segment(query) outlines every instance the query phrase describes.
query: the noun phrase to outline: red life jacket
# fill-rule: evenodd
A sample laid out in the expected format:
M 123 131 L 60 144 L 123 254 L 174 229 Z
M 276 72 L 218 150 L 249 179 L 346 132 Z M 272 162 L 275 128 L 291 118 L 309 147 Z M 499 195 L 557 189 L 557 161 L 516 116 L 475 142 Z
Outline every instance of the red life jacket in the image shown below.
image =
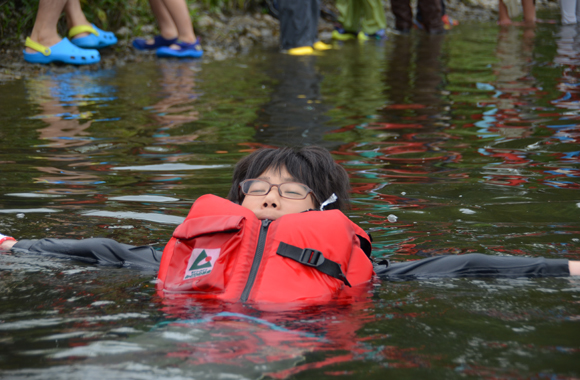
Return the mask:
M 314 211 L 286 215 L 274 221 L 257 219 L 253 212 L 228 200 L 211 195 L 206 195 L 199 198 L 193 205 L 185 221 L 174 231 L 173 236 L 164 249 L 158 275 L 158 288 L 165 294 L 191 294 L 201 298 L 212 298 L 229 301 L 284 303 L 307 300 L 321 300 L 335 298 L 347 285 L 354 286 L 368 282 L 373 274 L 373 265 L 361 247 L 361 243 L 370 249 L 370 240 L 367 234 L 338 210 Z

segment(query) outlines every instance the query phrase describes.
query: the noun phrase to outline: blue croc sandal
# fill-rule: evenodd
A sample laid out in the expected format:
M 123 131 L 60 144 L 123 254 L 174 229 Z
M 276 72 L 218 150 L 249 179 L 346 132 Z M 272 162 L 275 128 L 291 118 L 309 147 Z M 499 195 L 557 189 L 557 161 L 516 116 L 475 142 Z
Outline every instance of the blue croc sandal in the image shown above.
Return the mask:
M 117 39 L 114 33 L 101 30 L 94 25 L 79 25 L 70 29 L 68 35 L 72 43 L 81 48 L 98 49 L 113 45 L 117 43 Z M 84 37 L 74 38 L 74 37 L 82 33 L 89 33 L 89 35 Z
M 47 47 L 33 41 L 27 36 L 25 46 L 38 51 L 35 53 L 29 53 L 23 50 L 25 62 L 47 64 L 53 62 L 60 62 L 77 65 L 92 64 L 100 61 L 100 55 L 97 50 L 87 49 L 82 49 L 72 44 L 67 38 L 63 38 L 60 42 L 50 47 Z
M 175 45 L 179 46 L 179 49 L 173 49 L 169 47 L 160 47 L 156 53 L 158 57 L 164 57 L 187 58 L 198 58 L 203 56 L 203 51 L 198 39 L 195 43 L 188 43 L 179 41 L 175 42 Z
M 172 39 L 166 39 L 159 35 L 154 37 L 154 44 L 148 44 L 147 40 L 140 38 L 134 39 L 132 43 L 133 47 L 139 50 L 155 50 L 161 47 L 167 47 L 177 42 L 177 37 Z

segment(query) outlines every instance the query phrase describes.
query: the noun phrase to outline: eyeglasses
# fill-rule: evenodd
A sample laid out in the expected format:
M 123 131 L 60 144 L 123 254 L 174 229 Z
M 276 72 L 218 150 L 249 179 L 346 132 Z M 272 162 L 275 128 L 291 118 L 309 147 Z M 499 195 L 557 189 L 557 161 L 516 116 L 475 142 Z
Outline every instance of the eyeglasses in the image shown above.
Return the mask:
M 284 198 L 299 200 L 305 199 L 311 192 L 316 200 L 316 197 L 312 189 L 301 183 L 295 182 L 287 182 L 279 184 L 271 184 L 265 180 L 255 179 L 246 179 L 240 183 L 241 190 L 245 195 L 254 196 L 265 196 L 270 192 L 273 186 L 277 186 L 279 195 Z

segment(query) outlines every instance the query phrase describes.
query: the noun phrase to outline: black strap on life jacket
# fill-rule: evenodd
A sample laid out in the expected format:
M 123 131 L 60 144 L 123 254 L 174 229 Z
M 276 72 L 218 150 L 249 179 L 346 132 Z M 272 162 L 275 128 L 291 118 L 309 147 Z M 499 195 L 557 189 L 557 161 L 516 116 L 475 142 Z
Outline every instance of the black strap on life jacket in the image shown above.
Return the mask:
M 351 287 L 339 264 L 329 259 L 325 258 L 322 252 L 308 248 L 304 248 L 304 249 L 281 242 L 277 250 L 277 254 L 294 260 L 302 264 L 315 268 L 319 271 L 344 282 L 347 286 Z
M 372 246 L 371 242 L 362 236 L 357 234 L 356 236 L 357 236 L 360 242 L 360 246 L 363 251 L 370 260 L 371 257 L 372 250 Z M 369 236 L 372 242 L 372 238 L 369 233 Z

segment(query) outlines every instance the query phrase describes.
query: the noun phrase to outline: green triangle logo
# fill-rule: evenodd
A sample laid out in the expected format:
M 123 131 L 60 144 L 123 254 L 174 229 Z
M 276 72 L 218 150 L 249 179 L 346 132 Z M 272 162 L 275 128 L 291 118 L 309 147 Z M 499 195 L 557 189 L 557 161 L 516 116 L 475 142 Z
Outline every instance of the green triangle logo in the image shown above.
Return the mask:
M 210 260 L 208 260 L 208 257 L 205 250 L 203 250 L 195 260 L 189 270 L 190 271 L 207 268 L 211 268 L 212 265 Z M 203 261 L 205 263 L 200 263 Z

